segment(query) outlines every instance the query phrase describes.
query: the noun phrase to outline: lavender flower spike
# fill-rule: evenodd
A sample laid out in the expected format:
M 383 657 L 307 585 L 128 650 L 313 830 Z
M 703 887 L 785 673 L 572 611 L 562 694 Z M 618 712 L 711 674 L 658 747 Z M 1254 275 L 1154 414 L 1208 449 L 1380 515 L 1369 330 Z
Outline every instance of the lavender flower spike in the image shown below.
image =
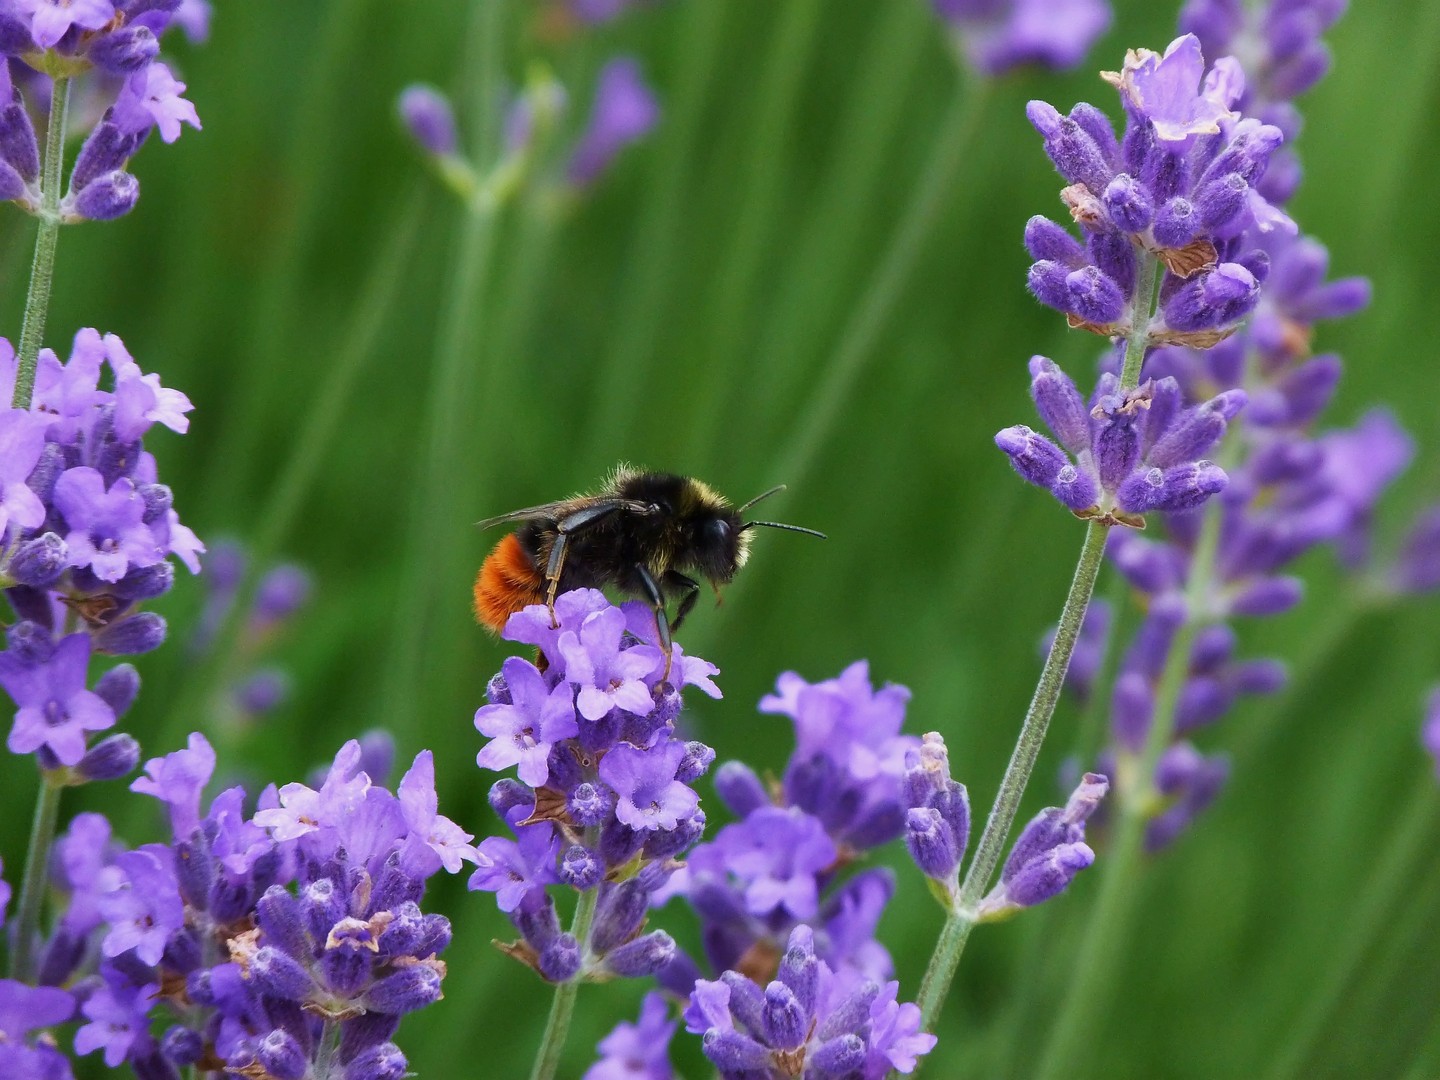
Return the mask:
M 1064 808 L 1046 808 L 1029 822 L 1017 840 L 1002 870 L 1001 881 L 979 904 L 978 921 L 987 922 L 1008 918 L 1023 908 L 1036 905 L 1062 892 L 1079 872 L 1094 862 L 1094 851 L 1084 843 L 1086 821 L 1098 807 L 1109 787 L 1109 780 L 1103 775 L 1086 773 Z
M 1229 390 L 1201 404 L 1184 408 L 1181 386 L 1174 377 L 1147 381 L 1133 390 L 1121 392 L 1114 374 L 1103 374 L 1089 410 L 1072 380 L 1049 359 L 1040 355 L 1031 359 L 1032 394 L 1039 412 L 1065 449 L 1023 425 L 998 432 L 995 442 L 1009 456 L 1017 472 L 1032 484 L 1045 487 L 1078 517 L 1143 528 L 1145 512 L 1190 510 L 1225 488 L 1229 479 L 1223 470 L 1202 456 L 1222 439 L 1229 422 L 1247 402 L 1243 390 Z
M 866 980 L 853 971 L 837 972 L 814 955 L 814 933 L 802 924 L 791 933 L 785 959 L 775 979 L 762 989 L 737 971 L 726 971 L 717 981 L 698 980 L 684 1014 L 687 1030 L 703 1036 L 703 1051 L 724 1080 L 790 1076 L 879 1080 L 892 1069 L 905 1075 L 915 1070 L 919 1058 L 934 1048 L 936 1036 L 920 1032 L 920 1011 L 916 1005 L 896 1003 L 898 983 Z
M 941 888 L 943 902 L 948 907 L 958 889 L 958 873 L 968 840 L 970 824 L 970 808 L 965 787 L 951 779 L 947 751 L 940 733 L 930 732 L 923 737 L 921 749 L 906 754 L 907 770 L 905 780 L 907 809 L 906 842 L 911 855 L 924 874 Z

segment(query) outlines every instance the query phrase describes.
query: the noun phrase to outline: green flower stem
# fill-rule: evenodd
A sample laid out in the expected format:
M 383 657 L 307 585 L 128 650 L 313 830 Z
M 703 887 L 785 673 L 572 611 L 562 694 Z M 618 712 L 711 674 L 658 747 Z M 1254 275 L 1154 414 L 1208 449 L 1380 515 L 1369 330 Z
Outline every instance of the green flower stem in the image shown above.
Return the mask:
M 35 943 L 38 937 L 41 904 L 45 889 L 50 853 L 56 830 L 63 786 L 53 780 L 51 773 L 42 772 L 23 875 L 20 896 L 11 930 L 9 977 L 23 983 L 33 983 L 36 975 Z
M 321 1036 L 314 1060 L 314 1068 L 307 1075 L 314 1080 L 340 1080 L 345 1068 L 339 1059 L 339 1052 L 341 1040 L 341 1025 L 337 1020 L 327 1019 L 323 1025 Z
M 1137 277 L 1134 294 L 1134 298 L 1131 330 L 1127 336 L 1125 356 L 1120 379 L 1121 390 L 1137 387 L 1146 350 L 1150 321 L 1156 308 L 1157 292 L 1161 279 L 1159 260 L 1154 255 L 1142 250 L 1137 255 Z M 1143 309 L 1147 314 L 1145 319 L 1138 318 L 1142 297 L 1145 302 Z
M 833 354 L 824 362 L 819 386 L 800 413 L 801 425 L 780 457 L 776 475 L 798 486 L 840 417 L 846 398 L 865 367 L 928 241 L 933 238 L 937 219 L 956 196 L 956 179 L 978 132 L 990 83 L 972 78 L 960 78 L 912 196 L 906 200 L 907 209 L 846 325 Z
M 1325 973 L 1309 983 L 1316 988 L 1296 1023 L 1285 1027 L 1287 1046 L 1268 1074 L 1277 1080 L 1300 1076 L 1328 1022 L 1336 1015 L 1369 951 L 1393 928 L 1392 914 L 1414 896 L 1406 887 L 1407 880 L 1435 846 L 1437 826 L 1440 822 L 1440 792 L 1429 772 L 1421 776 L 1399 827 L 1369 873 L 1364 893 L 1356 900 L 1345 920 L 1346 933 L 1335 941 L 1336 948 L 1328 955 Z
M 1037 759 L 1066 674 L 1103 559 L 1108 527 L 1093 521 L 1088 524 L 1085 539 L 1057 631 L 987 822 L 951 913 L 946 920 L 917 996 L 924 1029 L 932 1031 L 976 919 L 976 908 L 997 868 L 1027 782 Z
M 542 1039 L 531 1074 L 531 1080 L 553 1080 L 566 1040 L 581 979 L 576 977 L 557 985 Z M 572 924 L 571 933 L 579 944 L 582 958 L 588 956 L 591 930 L 600 891 L 598 887 L 581 892 Z
M 70 81 L 68 77 L 57 76 L 53 83 L 45 144 L 41 184 L 41 202 L 35 248 L 20 337 L 15 381 L 11 408 L 28 409 L 32 399 L 36 368 L 46 322 L 52 286 L 56 247 L 61 223 L 59 213 L 65 132 L 67 122 Z

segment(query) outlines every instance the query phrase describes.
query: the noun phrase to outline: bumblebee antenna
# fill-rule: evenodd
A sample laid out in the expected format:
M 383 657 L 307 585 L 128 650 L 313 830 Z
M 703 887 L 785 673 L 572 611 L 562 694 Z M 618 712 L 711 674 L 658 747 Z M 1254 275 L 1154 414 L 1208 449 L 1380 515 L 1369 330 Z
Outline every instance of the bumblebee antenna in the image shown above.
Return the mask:
M 768 521 L 752 521 L 742 524 L 740 531 L 759 526 L 797 532 L 823 539 L 829 539 L 825 534 L 813 529 L 783 523 Z
M 746 502 L 737 508 L 737 513 L 742 513 L 749 508 L 759 502 L 773 495 L 786 490 L 786 485 L 780 484 L 765 491 Z

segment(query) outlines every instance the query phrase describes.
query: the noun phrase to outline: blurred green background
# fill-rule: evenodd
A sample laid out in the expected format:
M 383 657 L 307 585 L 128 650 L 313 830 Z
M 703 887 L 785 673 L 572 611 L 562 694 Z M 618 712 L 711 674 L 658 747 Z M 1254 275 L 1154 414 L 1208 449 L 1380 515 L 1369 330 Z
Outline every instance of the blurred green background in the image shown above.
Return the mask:
M 768 514 L 829 532 L 828 544 L 767 532 L 719 610 L 703 601 L 682 636 L 687 649 L 719 664 L 725 700 L 695 704 L 692 729 L 720 752 L 778 772 L 791 745 L 788 725 L 753 708 L 782 669 L 819 680 L 866 656 L 876 677 L 912 687 L 911 731 L 942 730 L 978 811 L 989 805 L 1039 667 L 1037 640 L 1057 616 L 1083 527 L 1016 477 L 990 440 L 999 427 L 1032 420 L 1024 362 L 1041 351 L 1085 380 L 1099 344 L 1027 297 L 1021 227 L 1032 213 L 1059 214 L 1058 182 L 1022 112 L 1028 98 L 1116 106 L 1094 71 L 1118 66 L 1126 46 L 1162 47 L 1173 35 L 1174 5 L 1121 0 L 1113 27 L 1078 74 L 1011 76 L 982 94 L 962 87 L 940 26 L 921 0 L 669 0 L 597 29 L 565 35 L 536 0 L 494 0 L 496 33 L 475 42 L 471 1 L 256 0 L 220 6 L 208 46 L 173 50 L 206 127 L 139 156 L 142 202 L 127 219 L 63 234 L 47 343 L 63 347 L 81 325 L 119 332 L 142 365 L 195 401 L 190 435 L 150 438 L 184 519 L 207 541 L 230 534 L 305 563 L 317 578 L 315 600 L 275 649 L 296 680 L 293 699 L 261 727 L 220 735 L 233 774 L 297 780 L 347 738 L 378 724 L 394 732 L 402 759 L 435 748 L 442 810 L 481 836 L 494 831 L 471 715 L 507 649 L 476 629 L 468 613 L 470 577 L 497 535 L 475 531 L 474 520 L 587 487 L 621 459 L 699 476 L 738 500 L 787 481 Z M 1130 947 L 1113 968 L 1114 1004 L 1079 1076 L 1258 1076 L 1354 934 L 1356 900 L 1415 805 L 1428 815 L 1423 850 L 1437 850 L 1434 768 L 1416 745 L 1423 690 L 1440 677 L 1440 616 L 1423 601 L 1339 623 L 1347 587 L 1326 552 L 1304 561 L 1311 594 L 1292 615 L 1241 628 L 1248 653 L 1312 657 L 1304 680 L 1276 702 L 1249 702 L 1201 738 L 1207 749 L 1243 743 L 1230 788 L 1197 828 L 1150 867 Z M 1439 489 L 1436 283 L 1440 2 L 1358 5 L 1331 34 L 1335 72 L 1303 100 L 1305 183 L 1292 212 L 1332 252 L 1332 272 L 1372 277 L 1375 304 L 1317 339 L 1349 361 L 1331 422 L 1383 401 L 1419 439 L 1420 455 L 1381 512 L 1379 534 L 1390 541 Z M 408 82 L 426 80 L 455 91 L 471 145 L 495 125 L 475 107 L 494 71 L 511 87 L 540 59 L 569 87 L 568 132 L 583 123 L 597 69 L 619 51 L 637 55 L 664 108 L 661 127 L 561 218 L 522 200 L 478 238 L 396 124 L 394 98 Z M 975 935 L 949 1000 L 929 1076 L 1026 1076 L 1063 987 L 1104 860 L 1050 908 Z M 1403 865 L 1378 946 L 1367 950 L 1303 1075 L 1440 1076 L 1440 881 L 1432 859 Z M 445 1002 L 406 1022 L 399 1038 L 420 1076 L 524 1076 L 549 1004 L 549 989 L 489 946 L 513 934 L 490 898 L 437 879 L 431 903 L 456 921 Z M 146 688 L 126 723 L 153 755 L 213 718 L 185 643 L 204 585 L 186 578 L 159 606 L 171 619 L 171 644 L 140 662 Z M 912 999 L 941 916 L 895 850 L 902 883 L 881 931 Z M 942 137 L 958 160 L 889 305 L 872 308 L 883 259 Z M 640 986 L 584 987 L 562 1076 L 578 1077 L 612 1023 L 633 1018 Z M 5 333 L 16 337 L 33 226 L 5 215 Z M 6 764 L 4 863 L 18 867 L 33 791 L 28 761 Z M 1063 704 L 1022 814 L 1059 798 L 1053 778 L 1076 737 L 1077 711 Z M 67 808 L 123 802 L 132 842 L 159 836 L 153 805 L 116 787 L 67 801 Z M 338 408 L 333 436 L 303 440 L 318 410 Z M 689 939 L 694 924 L 673 908 L 657 922 Z M 1278 708 L 1270 737 L 1246 735 Z M 484 269 L 459 254 L 490 246 Z M 1316 664 L 1326 635 L 1342 644 Z

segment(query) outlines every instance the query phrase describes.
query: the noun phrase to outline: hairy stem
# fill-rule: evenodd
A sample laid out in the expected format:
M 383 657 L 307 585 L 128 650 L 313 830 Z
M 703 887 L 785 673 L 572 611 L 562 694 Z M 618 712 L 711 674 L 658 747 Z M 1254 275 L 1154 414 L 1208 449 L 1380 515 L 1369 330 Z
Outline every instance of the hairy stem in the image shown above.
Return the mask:
M 580 982 L 580 975 L 557 985 L 542 1039 L 531 1074 L 531 1080 L 551 1080 L 555 1076 L 568 1033 Z M 579 944 L 582 958 L 588 956 L 590 935 L 600 891 L 598 887 L 581 892 L 570 931 Z
M 1066 674 L 1102 562 L 1108 528 L 1093 521 L 1087 526 L 1086 536 L 1055 635 L 1017 741 L 977 848 L 922 982 L 918 998 L 925 1030 L 933 1029 L 976 917 L 976 908 L 997 867 L 1027 783 L 1037 759 Z
M 32 268 L 25 304 L 11 408 L 28 409 L 31 403 L 37 364 L 51 296 L 56 247 L 60 228 L 59 210 L 63 152 L 70 86 L 68 77 L 56 77 L 53 84 L 45 143 L 41 185 L 41 206 Z
M 37 969 L 35 947 L 38 938 L 41 903 L 45 891 L 50 852 L 56 831 L 62 786 L 52 781 L 50 773 L 42 772 L 29 841 L 19 901 L 11 930 L 10 977 L 22 983 L 33 983 Z

